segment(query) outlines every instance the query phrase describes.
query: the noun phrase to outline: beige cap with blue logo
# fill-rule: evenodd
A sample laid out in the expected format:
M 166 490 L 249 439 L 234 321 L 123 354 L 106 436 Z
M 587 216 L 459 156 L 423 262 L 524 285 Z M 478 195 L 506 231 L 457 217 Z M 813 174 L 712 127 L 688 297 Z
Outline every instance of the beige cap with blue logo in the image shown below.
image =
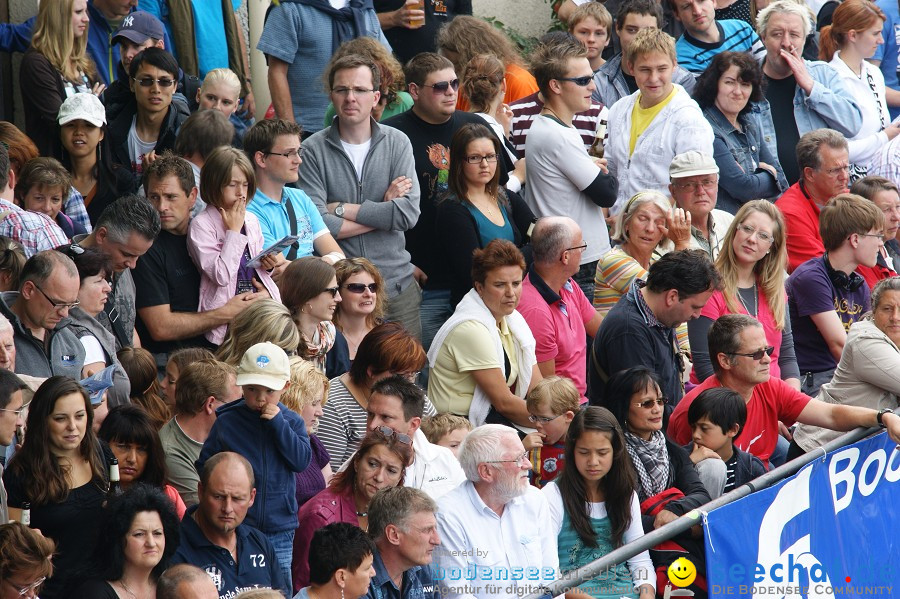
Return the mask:
M 283 349 L 270 342 L 264 342 L 253 345 L 246 351 L 241 360 L 237 371 L 236 384 L 240 386 L 247 385 L 260 385 L 275 390 L 282 390 L 290 377 L 290 371 L 289 358 Z

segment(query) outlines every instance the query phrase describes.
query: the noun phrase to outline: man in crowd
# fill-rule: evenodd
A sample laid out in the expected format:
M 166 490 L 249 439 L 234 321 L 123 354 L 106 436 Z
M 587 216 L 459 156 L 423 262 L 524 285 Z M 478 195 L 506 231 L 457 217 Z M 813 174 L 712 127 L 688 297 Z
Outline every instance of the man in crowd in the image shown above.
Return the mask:
M 198 567 L 188 564 L 178 564 L 166 569 L 157 582 L 156 599 L 218 599 L 219 595 L 215 584 L 210 576 Z
M 409 92 L 414 102 L 413 109 L 386 120 L 384 124 L 397 129 L 406 134 L 411 143 L 414 157 L 414 169 L 409 176 L 420 193 L 420 215 L 414 227 L 406 231 L 406 246 L 414 266 L 415 277 L 423 291 L 421 302 L 421 338 L 424 348 L 428 350 L 434 335 L 452 313 L 450 271 L 434 243 L 436 203 L 448 190 L 449 152 L 452 135 L 463 125 L 469 123 L 486 124 L 481 118 L 473 114 L 456 110 L 459 81 L 452 63 L 445 57 L 430 52 L 418 54 L 407 63 L 404 70 Z
M 199 501 L 197 487 L 199 479 L 195 464 L 216 419 L 216 409 L 240 398 L 242 393 L 235 383 L 236 371 L 232 366 L 216 361 L 206 360 L 189 364 L 179 375 L 175 396 L 175 416 L 159 430 L 160 441 L 165 451 L 168 474 L 167 480 L 178 492 L 187 507 L 194 505 Z
M 135 310 L 136 294 L 135 285 L 131 272 L 141 257 L 149 250 L 160 231 L 160 218 L 156 209 L 143 197 L 135 195 L 127 195 L 118 199 L 103 210 L 91 234 L 73 238 L 74 242 L 82 247 L 97 247 L 112 260 L 114 272 L 112 290 L 103 310 L 97 318 L 116 338 L 117 348 L 134 346 L 136 314 Z
M 332 265 L 345 255 L 326 226 L 316 207 L 303 190 L 288 185 L 297 182 L 302 161 L 301 134 L 300 126 L 295 121 L 280 119 L 266 119 L 260 121 L 248 130 L 243 142 L 244 149 L 254 166 L 257 185 L 256 192 L 247 209 L 258 217 L 266 248 L 289 235 L 296 235 L 300 237 L 296 243 L 282 252 L 288 261 L 316 253 Z
M 129 15 L 112 35 L 112 43 L 118 46 L 120 59 L 113 67 L 116 75 L 115 80 L 108 85 L 104 93 L 103 102 L 107 110 L 107 120 L 112 121 L 128 103 L 133 101 L 134 96 L 131 90 L 131 81 L 128 76 L 130 65 L 134 57 L 143 50 L 150 47 L 165 49 L 163 24 L 152 15 L 144 11 L 135 11 Z
M 771 108 L 771 120 L 775 130 L 764 129 L 766 139 L 776 138 L 778 157 L 789 183 L 794 184 L 802 177 L 804 171 L 799 167 L 795 149 L 801 136 L 815 129 L 828 128 L 834 129 L 848 137 L 856 136 L 862 124 L 862 114 L 853 94 L 836 71 L 825 63 L 805 61 L 801 56 L 810 25 L 808 8 L 789 0 L 776 0 L 760 12 L 758 19 L 758 32 L 766 48 L 763 70 L 766 79 L 765 94 Z
M 374 5 L 380 25 L 397 58 L 404 65 L 417 54 L 424 52 L 436 52 L 436 39 L 439 29 L 448 23 L 458 14 L 472 15 L 472 0 L 442 0 L 437 2 L 431 1 L 426 2 L 414 0 L 374 0 Z
M 788 257 L 788 272 L 791 272 L 801 264 L 814 257 L 821 256 L 825 251 L 819 225 L 820 211 L 834 196 L 847 192 L 850 178 L 850 167 L 847 141 L 842 134 L 831 129 L 819 129 L 805 133 L 796 146 L 796 161 L 800 168 L 800 180 L 787 189 L 775 203 L 784 216 L 787 225 L 786 242 Z
M 197 193 L 190 163 L 167 152 L 150 165 L 144 175 L 144 189 L 153 208 L 158 214 L 161 229 L 155 241 L 134 267 L 135 306 L 138 314 L 137 329 L 144 347 L 154 353 L 161 354 L 161 363 L 165 363 L 164 355 L 183 346 L 207 346 L 203 333 L 229 322 L 255 300 L 267 296 L 265 291 L 238 294 L 221 307 L 198 313 L 200 274 L 187 252 L 187 236 L 191 213 Z
M 378 267 L 385 280 L 389 307 L 386 319 L 400 321 L 415 336 L 421 338 L 419 311 L 421 293 L 415 282 L 409 253 L 405 249 L 404 232 L 412 228 L 419 218 L 419 189 L 410 141 L 400 131 L 376 123 L 371 114 L 380 97 L 378 68 L 370 60 L 357 56 L 348 56 L 332 63 L 326 79 L 337 115 L 333 125 L 306 140 L 304 159 L 299 168 L 299 187 L 306 191 L 320 212 L 326 225 L 347 257 L 366 257 Z
M 675 336 L 675 327 L 698 316 L 713 292 L 720 287 L 721 277 L 705 253 L 698 250 L 682 250 L 668 253 L 651 265 L 646 282 L 637 278 L 627 292 L 604 318 L 591 348 L 589 395 L 592 405 L 605 405 L 604 390 L 605 383 L 613 374 L 631 367 L 641 365 L 651 369 L 660 375 L 662 394 L 677 405 L 684 393 L 682 379 L 684 364 Z
M 814 425 L 833 430 L 846 431 L 859 427 L 884 426 L 895 442 L 900 440 L 900 417 L 889 412 L 881 413 L 873 409 L 822 402 L 801 393 L 782 380 L 769 374 L 771 348 L 761 324 L 751 316 L 727 314 L 716 320 L 709 332 L 709 349 L 715 374 L 693 389 L 676 407 L 670 418 L 667 431 L 669 438 L 682 446 L 692 440 L 692 431 L 687 418 L 688 409 L 695 398 L 707 388 L 726 387 L 739 393 L 747 404 L 747 419 L 741 434 L 734 441 L 739 448 L 756 456 L 766 464 L 775 447 L 779 432 L 779 421 L 789 426 L 796 422 Z
M 374 496 L 369 506 L 369 530 L 376 546 L 373 563 L 376 575 L 371 581 L 367 599 L 381 599 L 385 597 L 396 597 L 400 599 L 437 599 L 441 596 L 430 565 L 434 551 L 440 544 L 435 514 L 437 506 L 433 499 L 421 490 L 407 486 L 385 488 Z
M 572 277 L 579 271 L 578 248 L 584 244 L 581 227 L 570 217 L 546 217 L 538 220 L 531 237 L 534 261 L 524 280 L 518 309 L 532 330 L 537 343 L 535 350 L 539 368 L 544 377 L 555 374 L 569 378 L 574 382 L 582 397 L 582 403 L 587 403 L 586 358 L 585 335 L 595 336 L 602 320 L 601 316 Z
M 532 58 L 532 69 L 545 103 L 542 114 L 536 118 L 530 129 L 526 144 L 528 158 L 527 181 L 527 201 L 537 216 L 569 216 L 582 224 L 587 234 L 582 247 L 574 248 L 579 266 L 574 278 L 587 297 L 593 297 L 593 283 L 597 262 L 610 246 L 602 208 L 612 206 L 616 199 L 617 181 L 607 173 L 605 161 L 591 158 L 584 149 L 582 140 L 572 123 L 574 114 L 590 108 L 590 95 L 594 86 L 592 73 L 585 48 L 577 41 L 541 46 Z
M 68 310 L 78 305 L 79 279 L 78 272 L 72 260 L 63 254 L 54 250 L 45 250 L 34 255 L 25 263 L 20 276 L 19 290 L 0 293 L 0 311 L 13 324 L 17 373 L 44 378 L 56 375 L 65 375 L 80 381 L 85 357 L 85 350 L 78 337 L 69 325 Z
M 749 52 L 760 62 L 765 54 L 765 48 L 756 32 L 747 22 L 737 19 L 717 20 L 715 16 L 716 4 L 714 0 L 670 0 L 675 17 L 684 27 L 685 31 L 676 41 L 677 59 L 679 65 L 698 75 L 704 71 L 715 55 L 725 51 L 738 52 Z
M 611 58 L 596 72 L 594 77 L 596 88 L 592 95 L 592 99 L 609 107 L 622 98 L 636 92 L 638 88 L 633 71 L 623 60 L 623 55 L 639 31 L 646 29 L 661 29 L 664 22 L 663 13 L 659 3 L 652 0 L 627 0 L 620 7 L 615 16 L 615 28 L 622 51 Z M 683 87 L 688 93 L 692 92 L 696 84 L 694 75 L 677 64 L 671 76 L 673 82 Z
M 186 563 L 195 565 L 206 571 L 216 584 L 219 599 L 229 599 L 243 591 L 258 588 L 270 588 L 290 594 L 290 590 L 284 581 L 273 546 L 263 533 L 243 523 L 249 508 L 253 505 L 256 493 L 253 469 L 245 458 L 234 452 L 220 452 L 205 462 L 198 487 L 199 504 L 188 509 L 182 521 L 180 530 L 181 536 L 180 544 L 172 559 L 173 564 Z
M 440 499 L 437 517 L 441 547 L 435 551 L 435 566 L 446 572 L 471 570 L 472 558 L 466 556 L 475 548 L 488 557 L 493 568 L 475 568 L 474 578 L 441 582 L 448 587 L 443 598 L 465 597 L 492 598 L 497 596 L 494 587 L 497 572 L 529 571 L 544 572 L 554 579 L 558 573 L 557 535 L 550 530 L 549 504 L 541 492 L 529 484 L 528 473 L 531 467 L 528 455 L 515 429 L 497 424 L 486 424 L 472 430 L 460 446 L 459 460 L 468 480 Z M 505 594 L 521 596 L 538 590 L 538 586 L 547 580 L 528 582 L 528 578 L 517 580 L 512 577 L 502 585 L 515 587 L 515 592 Z M 516 545 L 514 550 L 508 545 L 514 541 Z
M 371 431 L 381 427 L 388 427 L 396 434 L 403 435 L 412 440 L 411 445 L 413 452 L 412 462 L 406 467 L 405 485 L 425 491 L 432 499 L 438 499 L 465 480 L 465 475 L 455 457 L 449 449 L 429 442 L 420 428 L 424 410 L 425 394 L 421 388 L 399 375 L 395 375 L 380 380 L 373 385 L 367 408 L 367 430 Z

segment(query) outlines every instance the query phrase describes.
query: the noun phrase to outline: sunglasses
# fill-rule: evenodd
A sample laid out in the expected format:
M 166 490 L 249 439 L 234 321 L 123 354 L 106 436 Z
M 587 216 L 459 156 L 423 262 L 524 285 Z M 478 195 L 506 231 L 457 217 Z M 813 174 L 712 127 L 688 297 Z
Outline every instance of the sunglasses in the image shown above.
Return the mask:
M 450 87 L 456 92 L 459 88 L 460 84 L 460 80 L 458 78 L 451 81 L 442 81 L 429 85 L 424 85 L 421 87 L 431 87 L 434 93 L 446 93 Z
M 162 88 L 166 88 L 170 87 L 176 83 L 174 79 L 166 78 L 159 79 L 155 79 L 150 77 L 145 77 L 140 79 L 134 78 L 133 79 L 136 83 L 142 87 L 148 88 L 152 86 L 156 83 Z
M 749 357 L 754 360 L 761 360 L 764 354 L 770 356 L 774 353 L 774 346 L 767 346 L 766 348 L 758 350 L 752 353 L 740 353 L 734 352 L 729 355 L 736 356 L 740 356 Z
M 376 431 L 382 434 L 384 437 L 389 438 L 394 437 L 400 442 L 406 445 L 411 445 L 412 441 L 411 437 L 405 434 L 399 433 L 395 431 L 389 427 L 385 426 L 380 426 L 375 428 L 373 432 Z
M 340 288 L 338 287 L 328 287 L 330 288 L 326 288 L 321 292 L 324 293 L 330 293 L 333 299 L 338 293 Z
M 643 402 L 635 403 L 634 404 L 635 407 L 639 407 L 645 409 L 653 409 L 654 405 L 659 406 L 663 406 L 667 404 L 669 400 L 665 397 L 661 397 L 654 399 L 650 399 Z
M 583 87 L 587 87 L 593 79 L 593 75 L 585 75 L 587 76 L 575 77 L 561 77 L 556 79 L 559 81 L 569 81 L 574 83 L 578 86 Z
M 370 293 L 376 293 L 378 289 L 377 283 L 366 284 L 358 283 L 347 283 L 345 286 L 346 290 L 352 293 L 356 294 L 360 294 L 364 293 L 367 288 Z

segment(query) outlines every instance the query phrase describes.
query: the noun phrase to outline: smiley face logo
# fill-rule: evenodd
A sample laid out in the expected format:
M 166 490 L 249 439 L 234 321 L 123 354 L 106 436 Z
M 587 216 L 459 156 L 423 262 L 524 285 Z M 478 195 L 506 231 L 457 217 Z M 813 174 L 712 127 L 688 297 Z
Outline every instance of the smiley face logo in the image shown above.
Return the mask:
M 672 584 L 677 587 L 685 587 L 693 583 L 696 578 L 697 572 L 695 565 L 688 559 L 681 557 L 674 561 L 669 567 L 667 573 Z

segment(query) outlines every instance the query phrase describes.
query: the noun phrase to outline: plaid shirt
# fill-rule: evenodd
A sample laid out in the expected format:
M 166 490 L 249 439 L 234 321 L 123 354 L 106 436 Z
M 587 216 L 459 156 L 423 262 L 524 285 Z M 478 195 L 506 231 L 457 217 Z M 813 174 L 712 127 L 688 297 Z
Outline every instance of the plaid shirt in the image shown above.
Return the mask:
M 0 236 L 12 238 L 23 246 L 27 258 L 40 251 L 54 248 L 69 243 L 69 240 L 60 228 L 47 216 L 43 214 L 25 211 L 19 207 L 5 200 L 0 199 L 0 211 L 9 212 L 0 222 Z
M 65 202 L 62 211 L 66 215 L 75 223 L 84 227 L 86 233 L 90 234 L 92 231 L 92 226 L 86 208 L 82 194 L 75 188 L 71 186 L 69 197 Z

